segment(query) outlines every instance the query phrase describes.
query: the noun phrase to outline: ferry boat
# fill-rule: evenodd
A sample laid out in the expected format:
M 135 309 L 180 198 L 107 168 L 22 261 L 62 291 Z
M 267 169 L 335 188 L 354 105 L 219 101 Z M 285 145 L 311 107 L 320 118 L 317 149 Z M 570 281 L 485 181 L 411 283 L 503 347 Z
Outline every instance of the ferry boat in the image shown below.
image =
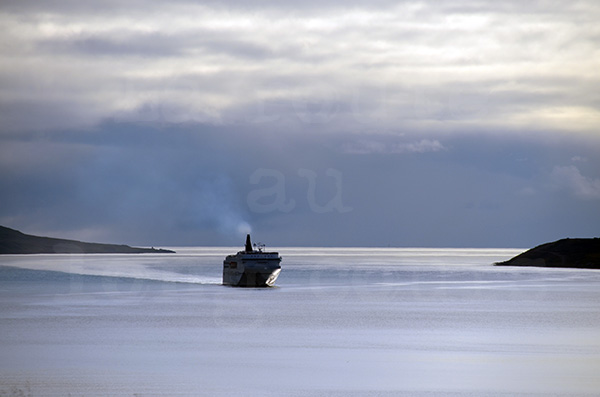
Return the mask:
M 273 285 L 277 278 L 281 270 L 280 263 L 282 259 L 277 252 L 265 252 L 263 244 L 252 245 L 249 233 L 246 237 L 245 249 L 234 255 L 228 255 L 223 262 L 223 284 L 226 285 L 242 287 L 268 287 Z

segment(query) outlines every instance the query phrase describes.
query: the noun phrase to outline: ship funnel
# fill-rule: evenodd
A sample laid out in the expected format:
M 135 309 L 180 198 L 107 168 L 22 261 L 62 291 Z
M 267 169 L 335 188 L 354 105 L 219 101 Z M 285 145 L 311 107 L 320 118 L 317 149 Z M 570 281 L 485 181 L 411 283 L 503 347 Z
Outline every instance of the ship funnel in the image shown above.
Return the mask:
M 250 234 L 247 234 L 245 246 L 245 251 L 248 252 L 252 252 L 253 250 L 250 237 Z

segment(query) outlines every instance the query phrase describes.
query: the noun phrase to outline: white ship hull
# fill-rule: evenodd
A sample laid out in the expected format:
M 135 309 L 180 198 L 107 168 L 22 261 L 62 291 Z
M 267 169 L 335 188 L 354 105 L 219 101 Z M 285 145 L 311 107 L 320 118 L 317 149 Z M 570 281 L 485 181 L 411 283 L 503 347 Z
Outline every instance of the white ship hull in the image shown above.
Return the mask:
M 230 269 L 224 265 L 223 270 L 223 284 L 238 287 L 272 287 L 281 271 L 281 266 L 273 264 L 266 265 L 258 264 L 247 264 L 241 269 Z
M 272 286 L 276 280 L 281 270 L 280 262 L 280 258 L 275 259 L 265 258 L 244 258 L 245 254 L 229 256 L 224 260 L 223 267 L 223 284 L 226 285 L 248 287 L 263 287 Z
M 281 258 L 277 252 L 264 252 L 261 250 L 256 251 L 251 248 L 248 235 L 246 246 L 246 251 L 241 251 L 234 255 L 227 256 L 223 262 L 223 284 L 226 285 L 242 287 L 269 287 L 274 284 L 281 270 L 280 262 Z

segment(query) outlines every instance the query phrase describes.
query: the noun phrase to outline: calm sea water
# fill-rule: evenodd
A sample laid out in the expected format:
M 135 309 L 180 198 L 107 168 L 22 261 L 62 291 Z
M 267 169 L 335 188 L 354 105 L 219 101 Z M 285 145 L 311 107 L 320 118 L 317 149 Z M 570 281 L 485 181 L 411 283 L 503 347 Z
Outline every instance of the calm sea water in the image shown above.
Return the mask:
M 235 248 L 175 248 L 175 255 L 37 255 L 0 257 L 0 395 L 65 396 L 150 396 L 167 395 L 300 396 L 397 395 L 431 396 L 600 395 L 600 271 L 586 270 L 493 267 L 492 263 L 510 258 L 523 250 L 499 249 L 401 249 L 281 248 L 283 270 L 274 289 L 239 289 L 220 285 L 222 257 L 239 249 Z

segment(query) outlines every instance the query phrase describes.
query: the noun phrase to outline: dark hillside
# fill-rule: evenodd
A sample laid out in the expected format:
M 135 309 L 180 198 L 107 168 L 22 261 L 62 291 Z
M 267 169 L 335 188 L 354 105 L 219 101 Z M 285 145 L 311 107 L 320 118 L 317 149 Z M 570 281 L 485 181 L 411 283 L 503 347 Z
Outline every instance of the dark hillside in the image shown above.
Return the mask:
M 567 238 L 535 247 L 505 262 L 495 263 L 499 266 L 525 266 L 548 267 L 579 268 L 600 269 L 600 238 L 579 238 L 571 239 Z
M 28 235 L 6 227 L 0 226 L 0 254 L 36 254 L 59 253 L 173 253 L 173 251 L 161 249 L 147 248 L 138 248 L 125 245 L 121 245 L 90 243 L 71 240 L 43 237 Z

